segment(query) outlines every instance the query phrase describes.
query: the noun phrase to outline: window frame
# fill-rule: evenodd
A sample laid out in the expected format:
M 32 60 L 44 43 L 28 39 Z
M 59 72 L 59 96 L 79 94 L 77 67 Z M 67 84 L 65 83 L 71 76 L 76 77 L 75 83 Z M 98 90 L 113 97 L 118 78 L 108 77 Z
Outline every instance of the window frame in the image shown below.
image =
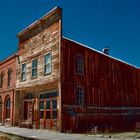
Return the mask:
M 48 75 L 52 73 L 52 53 L 50 51 L 48 54 L 47 52 L 44 56 L 44 75 Z M 50 55 L 50 63 L 48 63 L 47 65 L 46 60 L 46 56 L 49 55 Z M 48 65 L 49 65 L 50 64 L 50 70 L 47 74 L 45 70 L 47 66 Z
M 22 63 L 21 66 L 21 81 L 26 81 L 27 68 L 27 63 Z M 23 65 L 25 65 L 25 72 L 23 69 Z M 25 74 L 25 79 L 23 79 L 23 74 Z
M 76 55 L 76 62 L 75 62 L 76 69 L 75 69 L 77 74 L 79 74 L 79 75 L 84 75 L 84 56 L 80 54 Z M 81 63 L 79 63 L 80 61 L 82 62 L 82 64 Z M 79 58 L 81 58 L 79 59 Z M 82 59 L 80 60 L 80 59 Z M 79 60 L 80 60 L 80 61 Z M 82 60 L 82 61 L 81 60 Z
M 7 85 L 9 87 L 11 87 L 12 76 L 12 72 L 11 68 L 9 68 L 7 74 L 8 74 L 8 78 Z
M 5 115 L 6 119 L 10 119 L 11 111 L 10 113 L 11 109 L 11 101 L 10 96 L 6 98 L 5 105 Z M 9 107 L 8 104 L 8 100 L 9 102 Z
M 45 104 L 44 100 L 40 100 L 39 103 L 39 110 L 40 114 L 39 112 L 39 117 L 40 119 L 44 119 L 44 116 Z M 43 103 L 43 107 L 42 109 L 40 105 L 41 105 L 42 102 Z M 43 116 L 41 118 L 41 112 Z
M 1 71 L 0 80 L 0 88 L 3 88 L 4 84 L 4 73 L 5 72 Z
M 52 118 L 54 120 L 58 119 L 58 110 L 57 109 L 58 102 L 57 99 L 52 99 L 51 103 L 52 102 Z M 53 102 L 55 101 L 55 103 L 53 107 Z M 57 113 L 54 115 L 54 112 Z M 55 107 L 54 107 L 55 106 Z
M 32 67 L 31 78 L 34 79 L 38 77 L 38 59 L 36 58 L 32 60 Z M 33 68 L 33 63 L 36 59 L 37 65 L 37 66 Z M 37 75 L 33 76 L 33 71 L 36 70 L 36 74 Z
M 77 86 L 76 91 L 76 104 L 80 106 L 83 106 L 85 103 L 85 90 L 83 86 Z M 80 91 L 80 92 L 79 93 L 79 91 Z

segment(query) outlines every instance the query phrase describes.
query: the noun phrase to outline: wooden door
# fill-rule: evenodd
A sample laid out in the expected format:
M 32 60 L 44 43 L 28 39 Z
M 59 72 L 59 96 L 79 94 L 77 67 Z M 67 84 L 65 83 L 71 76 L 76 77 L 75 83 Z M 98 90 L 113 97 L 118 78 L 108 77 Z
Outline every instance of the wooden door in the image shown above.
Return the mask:
M 24 120 L 27 120 L 28 118 L 28 101 L 24 101 Z
M 40 100 L 40 128 L 49 129 L 57 129 L 57 113 L 58 115 L 57 106 L 57 99 L 55 98 L 52 98 L 48 99 Z
M 32 101 L 27 100 L 29 101 L 24 101 L 24 120 L 28 120 L 32 121 L 33 113 L 33 105 Z

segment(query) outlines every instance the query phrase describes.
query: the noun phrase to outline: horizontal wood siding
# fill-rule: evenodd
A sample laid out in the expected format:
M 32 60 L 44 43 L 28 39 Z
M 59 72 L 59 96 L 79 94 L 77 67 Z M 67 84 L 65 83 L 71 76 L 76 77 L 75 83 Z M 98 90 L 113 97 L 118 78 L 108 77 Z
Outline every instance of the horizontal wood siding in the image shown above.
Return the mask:
M 115 131 L 133 129 L 135 128 L 135 122 L 140 121 L 140 70 L 134 67 L 102 54 L 84 47 L 80 45 L 68 40 L 63 38 L 61 52 L 62 56 L 62 69 L 61 73 L 62 89 L 63 118 L 63 130 L 65 131 L 70 130 L 75 132 L 78 131 L 80 132 L 90 130 L 96 126 L 101 130 L 110 130 Z M 84 102 L 84 106 L 80 106 L 76 105 L 76 87 L 80 85 L 84 87 L 85 93 Z M 77 54 L 84 57 L 84 74 L 80 75 L 76 73 L 76 67 L 75 63 Z M 72 115 L 68 112 L 73 112 L 73 115 Z
M 58 19 L 58 21 L 54 23 L 48 28 L 39 34 L 29 39 L 27 43 L 22 46 L 18 53 L 19 54 L 20 64 L 17 65 L 17 85 L 16 83 L 17 88 L 28 87 L 33 86 L 38 84 L 39 85 L 46 83 L 50 83 L 54 81 L 57 81 L 59 77 L 58 72 L 59 74 L 59 41 L 60 35 L 59 27 L 60 29 L 59 21 Z M 46 53 L 51 53 L 52 55 L 52 73 L 47 75 L 44 75 L 44 57 Z M 33 79 L 32 76 L 32 60 L 34 59 L 38 59 L 38 69 L 37 78 Z M 27 70 L 26 81 L 21 81 L 21 67 L 22 63 L 26 63 L 27 65 Z
M 45 94 L 50 93 L 53 91 L 57 91 L 59 97 L 59 93 L 60 67 L 60 58 L 59 60 L 60 54 L 60 49 L 61 27 L 61 10 L 60 8 L 56 8 L 50 13 L 44 17 L 40 20 L 33 24 L 18 35 L 19 39 L 19 48 L 18 52 L 19 58 L 20 63 L 17 63 L 17 71 L 16 88 L 17 92 L 16 93 L 17 102 L 15 103 L 19 104 L 17 107 L 17 112 L 18 120 L 20 116 L 22 116 L 20 121 L 24 121 L 24 116 L 26 116 L 23 109 L 24 107 L 23 101 L 24 101 L 28 93 L 32 93 L 34 97 L 34 99 L 39 99 L 40 98 L 40 94 L 44 93 Z M 51 53 L 51 73 L 47 74 L 44 73 L 44 63 L 45 65 L 44 56 L 49 53 Z M 42 123 L 41 121 L 39 126 L 40 117 L 39 106 L 39 102 L 38 104 L 36 100 L 37 107 L 36 111 L 37 113 L 35 123 L 34 122 L 36 128 L 43 127 L 41 128 L 45 128 L 45 120 L 43 123 L 44 123 L 42 127 Z M 39 60 L 38 61 L 37 72 L 37 76 L 36 78 L 32 78 L 32 61 L 35 59 Z M 24 63 L 28 64 L 27 65 L 26 76 L 26 80 L 24 81 L 21 80 L 21 68 Z M 57 125 L 54 129 L 59 129 L 60 125 L 59 114 L 58 116 Z M 56 97 L 58 105 L 59 103 L 60 105 L 59 99 L 60 98 Z M 33 102 L 33 99 L 30 101 Z M 45 96 L 44 99 L 45 101 Z M 59 104 L 58 107 L 60 106 Z M 59 112 L 59 107 L 58 110 Z

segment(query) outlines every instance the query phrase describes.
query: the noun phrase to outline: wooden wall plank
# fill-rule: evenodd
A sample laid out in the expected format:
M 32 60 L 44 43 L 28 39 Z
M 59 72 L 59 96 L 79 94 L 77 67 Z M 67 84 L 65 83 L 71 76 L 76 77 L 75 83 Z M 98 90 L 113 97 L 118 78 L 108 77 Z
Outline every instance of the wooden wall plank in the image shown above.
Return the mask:
M 126 130 L 135 128 L 135 123 L 140 120 L 140 114 L 137 112 L 140 112 L 140 85 L 140 70 L 132 66 L 97 52 L 84 47 L 67 39 L 63 38 L 61 51 L 63 52 L 61 57 L 62 61 L 61 76 L 61 80 L 63 84 L 62 88 L 63 108 L 63 113 L 65 117 L 70 119 L 64 119 L 67 120 L 63 122 L 63 131 L 66 131 L 68 129 L 75 132 L 77 131 L 80 132 L 93 129 L 97 125 L 99 129 L 104 131 L 106 130 L 115 131 Z M 76 87 L 80 85 L 83 86 L 85 90 L 85 102 L 84 106 L 78 106 L 76 103 Z M 84 75 L 77 75 L 75 67 L 75 59 L 77 55 L 82 55 L 84 58 Z M 70 123 L 72 118 L 76 120 L 75 126 L 69 127 Z M 134 118 L 139 118 L 137 120 Z

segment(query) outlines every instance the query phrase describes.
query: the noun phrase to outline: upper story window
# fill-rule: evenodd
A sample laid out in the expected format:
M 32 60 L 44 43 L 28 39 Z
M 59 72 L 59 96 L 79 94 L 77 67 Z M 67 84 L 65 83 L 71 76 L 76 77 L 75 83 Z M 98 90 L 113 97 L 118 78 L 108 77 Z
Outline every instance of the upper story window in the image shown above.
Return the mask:
M 24 81 L 26 80 L 26 64 L 24 64 L 26 63 L 22 64 L 21 73 L 21 80 Z
M 76 72 L 79 74 L 84 74 L 84 60 L 83 56 L 79 55 L 77 55 L 76 58 Z
M 36 59 L 35 58 L 32 62 L 32 78 L 36 78 L 37 76 L 37 72 L 38 60 Z
M 84 88 L 82 87 L 77 87 L 76 95 L 77 97 L 76 96 L 77 100 L 77 104 L 80 105 L 84 105 Z
M 3 88 L 4 82 L 4 72 L 1 72 L 0 79 L 0 88 Z
M 49 53 L 45 55 L 44 58 L 44 74 L 50 74 L 52 70 L 51 69 L 51 59 L 52 61 L 51 57 L 51 53 Z
M 11 86 L 12 74 L 12 70 L 10 69 L 8 69 L 8 86 Z

